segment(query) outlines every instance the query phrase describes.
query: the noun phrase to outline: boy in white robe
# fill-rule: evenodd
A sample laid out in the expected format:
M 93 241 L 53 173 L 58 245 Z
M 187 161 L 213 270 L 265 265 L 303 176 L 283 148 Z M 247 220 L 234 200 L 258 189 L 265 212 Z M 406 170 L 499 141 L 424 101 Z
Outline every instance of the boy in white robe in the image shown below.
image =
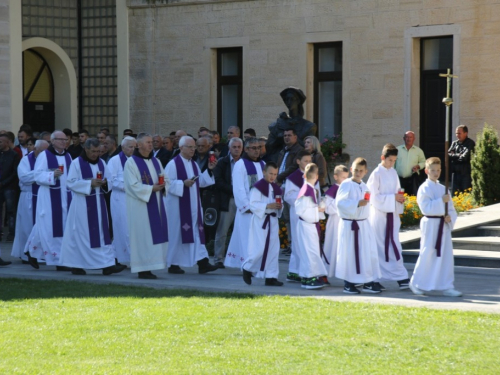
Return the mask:
M 386 144 L 383 148 L 381 158 L 381 163 L 377 166 L 368 179 L 367 186 L 371 193 L 370 200 L 371 205 L 369 221 L 372 226 L 378 253 L 380 270 L 383 280 L 397 281 L 401 290 L 409 288 L 409 282 L 408 273 L 403 263 L 402 248 L 399 239 L 400 219 L 399 215 L 403 213 L 404 193 L 400 192 L 400 181 L 394 166 L 398 154 L 398 150 L 393 144 Z M 382 291 L 386 288 L 377 281 L 375 283 Z
M 86 275 L 85 269 L 102 269 L 103 275 L 109 275 L 120 272 L 126 269 L 125 265 L 115 265 L 115 255 L 110 236 L 107 207 L 105 201 L 103 189 L 107 182 L 104 178 L 105 164 L 103 160 L 99 159 L 99 142 L 97 138 L 87 139 L 84 145 L 84 152 L 81 156 L 74 160 L 70 167 L 67 180 L 67 186 L 74 193 L 72 202 L 69 210 L 62 242 L 60 260 L 62 265 L 70 268 L 73 275 Z
M 363 291 L 369 293 L 381 293 L 380 288 L 374 284 L 374 280 L 379 279 L 381 275 L 379 267 L 378 257 L 371 226 L 368 221 L 369 213 L 369 192 L 362 178 L 367 174 L 367 161 L 363 158 L 356 158 L 351 167 L 352 177 L 345 180 L 340 186 L 336 197 L 338 213 L 341 219 L 339 226 L 339 237 L 337 251 L 336 277 L 344 280 L 344 293 L 351 294 L 359 294 L 360 292 L 355 285 L 363 283 Z
M 265 277 L 265 286 L 282 286 L 283 282 L 278 281 L 279 267 L 278 262 L 280 245 L 279 234 L 279 218 L 281 215 L 283 207 L 282 203 L 276 201 L 276 196 L 281 196 L 282 192 L 280 187 L 274 183 L 278 174 L 278 166 L 273 162 L 268 162 L 264 169 L 264 178 L 254 184 L 250 192 L 250 207 L 252 214 L 249 231 L 249 236 L 247 252 L 248 255 L 242 266 L 243 276 L 243 281 L 250 286 L 252 277 L 255 273 L 259 277 Z
M 454 289 L 454 264 L 453 247 L 451 233 L 457 217 L 450 195 L 445 191 L 445 187 L 438 180 L 441 173 L 441 162 L 439 158 L 433 157 L 426 160 L 425 172 L 429 177 L 419 188 L 417 195 L 417 202 L 421 211 L 424 215 L 420 223 L 421 233 L 420 252 L 409 287 L 415 295 L 421 295 L 430 290 L 443 290 L 443 296 L 458 297 L 463 294 L 459 291 Z M 448 205 L 448 214 L 445 213 L 445 205 Z
M 298 218 L 295 211 L 295 203 L 300 190 L 304 184 L 304 171 L 306 166 L 312 162 L 312 156 L 307 150 L 302 150 L 297 153 L 296 160 L 299 167 L 298 169 L 287 177 L 285 184 L 285 189 L 284 200 L 288 203 L 290 208 L 289 212 L 290 222 L 290 226 L 292 242 L 291 247 L 292 251 L 290 256 L 289 269 L 286 278 L 287 281 L 292 282 L 301 282 L 301 277 L 299 276 L 300 262 L 298 246 L 298 240 L 296 240 L 294 245 L 294 239 L 297 239 L 297 235 L 296 231 Z
M 334 176 L 335 184 L 330 187 L 325 193 L 325 213 L 328 214 L 328 218 L 325 230 L 324 252 L 330 264 L 325 263 L 328 273 L 327 277 L 333 277 L 335 274 L 337 251 L 339 224 L 340 219 L 338 213 L 336 203 L 336 198 L 340 185 L 349 175 L 349 169 L 343 165 L 337 165 L 334 170 Z
M 295 239 L 299 253 L 300 263 L 299 275 L 301 278 L 301 287 L 307 289 L 319 289 L 325 286 L 322 278 L 328 274 L 322 259 L 319 234 L 319 221 L 325 218 L 324 214 L 325 208 L 319 207 L 319 192 L 314 187 L 318 180 L 318 168 L 316 164 L 312 163 L 306 166 L 305 171 L 305 181 L 298 195 L 295 205 L 295 211 L 299 219 L 297 223 L 297 236 Z

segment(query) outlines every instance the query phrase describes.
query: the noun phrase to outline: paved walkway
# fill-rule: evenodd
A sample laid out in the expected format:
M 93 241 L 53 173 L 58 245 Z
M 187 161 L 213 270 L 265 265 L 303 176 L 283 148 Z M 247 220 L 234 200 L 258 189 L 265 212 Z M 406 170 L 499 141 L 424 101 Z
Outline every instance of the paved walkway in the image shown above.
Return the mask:
M 316 297 L 339 301 L 364 302 L 444 309 L 455 309 L 495 313 L 500 313 L 500 269 L 455 267 L 456 288 L 464 293 L 464 297 L 454 298 L 444 297 L 436 293 L 432 295 L 418 296 L 413 295 L 409 290 L 400 291 L 396 282 L 387 282 L 383 283 L 387 290 L 378 295 L 364 294 L 352 296 L 342 293 L 343 281 L 335 279 L 331 280 L 332 286 L 317 290 L 303 290 L 298 283 L 287 283 L 282 287 L 266 287 L 263 280 L 254 278 L 251 287 L 244 284 L 240 270 L 227 268 L 203 275 L 197 274 L 197 267 L 187 268 L 185 275 L 169 275 L 166 270 L 154 271 L 160 278 L 156 280 L 141 280 L 128 269 L 119 274 L 108 276 L 103 276 L 100 270 L 87 271 L 87 276 L 75 276 L 68 272 L 56 272 L 53 266 L 41 266 L 38 271 L 27 265 L 23 265 L 19 259 L 11 259 L 10 255 L 12 243 L 1 243 L 2 259 L 14 261 L 11 266 L 0 267 L 0 277 L 6 278 L 10 277 L 31 279 L 56 280 L 74 280 L 97 283 L 114 283 L 124 285 L 141 286 L 170 289 L 191 289 L 214 292 L 241 292 L 265 295 L 286 295 L 300 297 Z M 280 261 L 280 280 L 284 281 L 287 270 L 289 258 L 281 256 Z M 413 265 L 407 264 L 408 271 L 413 271 Z

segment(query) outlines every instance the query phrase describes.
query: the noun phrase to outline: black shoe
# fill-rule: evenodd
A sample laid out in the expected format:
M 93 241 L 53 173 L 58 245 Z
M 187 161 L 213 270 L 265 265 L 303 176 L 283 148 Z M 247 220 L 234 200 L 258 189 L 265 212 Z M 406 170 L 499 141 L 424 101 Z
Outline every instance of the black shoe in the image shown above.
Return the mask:
M 110 275 L 114 273 L 119 273 L 126 269 L 127 267 L 124 265 L 116 266 L 118 265 L 112 265 L 114 266 L 107 267 L 102 269 L 102 274 L 105 275 Z
M 204 274 L 210 272 L 215 271 L 219 268 L 217 266 L 210 264 L 208 258 L 203 258 L 197 262 L 199 268 L 198 272 L 200 273 L 198 274 Z
M 361 292 L 352 284 L 348 285 L 345 285 L 344 288 L 343 292 L 347 294 L 360 294 Z
M 215 266 L 220 269 L 225 269 L 224 263 L 222 262 L 217 262 L 216 261 Z
M 72 271 L 72 268 L 63 266 L 56 266 L 56 271 L 68 271 L 66 272 Z
M 265 285 L 268 286 L 283 286 L 283 282 L 278 281 L 276 278 L 266 278 L 265 281 Z
M 30 264 L 28 261 L 22 260 L 22 264 Z
M 404 279 L 406 280 L 402 280 L 398 281 L 399 286 L 400 290 L 402 290 L 409 289 L 409 285 L 410 281 L 409 279 Z
M 386 289 L 383 285 L 378 282 L 374 282 L 374 285 L 378 287 L 381 291 L 385 291 Z
M 155 275 L 150 271 L 143 271 L 138 273 L 138 278 L 141 279 L 157 279 L 157 276 Z
M 31 266 L 36 269 L 39 269 L 39 265 L 37 259 L 31 256 L 29 252 L 26 253 L 26 254 L 28 258 L 28 261 Z
M 247 271 L 243 269 L 243 280 L 247 285 L 251 285 L 252 281 L 252 272 L 248 271 Z
M 373 282 L 368 282 L 370 283 L 365 283 L 362 290 L 364 291 L 362 292 L 372 293 L 374 294 L 381 293 L 381 289 Z
M 71 268 L 71 273 L 74 275 L 86 275 L 86 271 L 84 269 L 80 268 Z
M 7 261 L 3 261 L 0 257 L 0 266 L 6 266 L 11 264 L 13 262 Z
M 181 269 L 178 265 L 171 265 L 168 269 L 168 273 L 175 274 L 184 274 L 185 272 L 185 271 Z

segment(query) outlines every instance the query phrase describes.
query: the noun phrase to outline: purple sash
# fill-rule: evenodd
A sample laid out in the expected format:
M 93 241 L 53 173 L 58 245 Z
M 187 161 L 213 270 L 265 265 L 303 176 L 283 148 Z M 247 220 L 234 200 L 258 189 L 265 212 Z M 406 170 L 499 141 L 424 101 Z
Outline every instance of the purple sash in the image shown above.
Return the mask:
M 360 274 L 360 269 L 359 248 L 359 226 L 357 222 L 359 221 L 363 221 L 366 219 L 358 220 L 343 219 L 343 220 L 350 221 L 352 222 L 351 226 L 351 230 L 354 231 L 355 259 L 356 266 L 356 270 L 357 274 Z
M 336 199 L 336 196 L 340 185 L 334 184 L 326 191 L 325 195 L 327 195 L 334 199 Z
M 162 201 L 158 202 L 157 194 L 153 191 L 147 204 L 148 215 L 151 229 L 152 239 L 154 245 L 162 243 L 168 242 L 168 228 L 165 207 Z M 144 159 L 143 159 L 134 155 L 132 157 L 137 166 L 141 176 L 143 184 L 153 185 L 154 183 L 148 167 Z M 152 157 L 151 159 L 158 176 L 161 172 L 161 168 L 156 158 Z M 156 181 L 158 181 L 158 177 L 156 177 Z
M 303 172 L 299 169 L 298 169 L 295 171 L 287 177 L 287 180 L 291 181 L 293 184 L 300 188 L 304 185 L 304 177 L 303 179 L 304 172 Z
M 52 216 L 53 237 L 63 237 L 63 217 L 61 201 L 61 188 L 60 179 L 55 179 L 55 185 L 50 187 L 50 192 Z M 49 170 L 54 170 L 60 167 L 56 155 L 46 149 L 45 153 Z M 68 174 L 69 169 L 72 160 L 69 154 L 65 153 L 64 155 L 66 163 L 64 170 L 64 174 Z M 67 195 L 67 206 L 66 208 L 68 211 L 71 203 L 71 191 L 66 189 Z
M 257 175 L 257 171 L 255 165 L 253 161 L 244 158 L 242 159 L 245 165 L 246 170 L 248 175 Z M 262 170 L 263 170 L 265 166 L 265 164 L 262 160 L 258 162 L 260 163 Z
M 127 160 L 127 156 L 122 152 L 121 152 L 118 154 L 121 162 L 122 168 L 123 170 L 125 165 L 125 164 Z
M 96 192 L 95 188 L 91 188 L 90 195 L 86 196 L 87 215 L 89 231 L 89 235 L 91 248 L 96 248 L 101 247 L 100 236 L 99 223 Z M 101 213 L 102 230 L 103 232 L 105 246 L 111 244 L 108 219 L 107 209 L 102 189 L 101 188 L 99 194 Z M 85 161 L 82 157 L 78 157 L 82 176 L 83 179 L 88 179 L 97 178 L 94 175 L 89 162 Z M 104 174 L 104 165 L 101 159 L 99 159 L 98 164 L 99 170 Z
M 435 248 L 437 253 L 437 257 L 441 257 L 441 247 L 442 239 L 444 228 L 444 221 L 445 217 L 443 216 L 426 216 L 424 217 L 436 219 L 440 219 L 439 227 L 438 228 L 438 233 Z
M 36 220 L 36 213 L 37 197 L 38 191 L 40 186 L 35 182 L 31 185 L 32 187 L 32 207 L 33 225 L 35 224 Z M 33 151 L 28 156 L 29 166 L 30 164 L 30 168 L 33 172 L 35 166 L 36 158 Z
M 300 190 L 297 199 L 298 199 L 304 196 L 312 198 L 315 204 L 317 204 L 316 190 L 307 183 L 305 181 Z M 325 261 L 328 266 L 330 264 L 322 247 L 320 243 L 319 249 L 320 247 L 320 257 L 324 258 Z M 321 238 L 321 227 L 318 221 L 317 223 L 315 223 L 318 234 L 318 239 Z M 304 221 L 304 219 L 303 219 L 299 216 L 300 220 Z
M 387 213 L 386 231 L 385 236 L 385 256 L 386 262 L 389 262 L 389 244 L 391 243 L 393 247 L 394 253 L 397 261 L 401 260 L 400 259 L 400 255 L 393 237 L 394 227 L 394 215 L 391 211 L 391 213 Z
M 181 231 L 182 243 L 185 244 L 194 243 L 193 222 L 192 223 L 191 209 L 190 188 L 184 186 L 183 195 L 179 199 L 179 207 L 181 223 Z M 198 204 L 197 211 L 197 219 L 199 235 L 201 244 L 205 245 L 205 237 L 203 223 L 201 213 L 199 187 L 199 179 L 196 180 L 197 200 Z M 173 159 L 176 166 L 177 175 L 177 179 L 183 181 L 188 179 L 187 173 L 180 155 L 178 155 Z M 199 176 L 197 165 L 195 161 L 191 159 L 192 167 L 195 176 Z

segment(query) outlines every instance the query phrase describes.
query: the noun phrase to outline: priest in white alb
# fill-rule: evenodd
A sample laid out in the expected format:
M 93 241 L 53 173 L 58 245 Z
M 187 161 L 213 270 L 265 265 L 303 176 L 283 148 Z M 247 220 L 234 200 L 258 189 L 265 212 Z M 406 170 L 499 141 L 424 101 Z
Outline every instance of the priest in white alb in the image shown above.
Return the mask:
M 56 131 L 51 134 L 51 145 L 37 157 L 34 168 L 35 182 L 39 185 L 35 223 L 26 244 L 24 251 L 31 266 L 37 269 L 39 268 L 38 261 L 45 261 L 47 265 L 55 265 L 58 271 L 70 271 L 70 269 L 60 265 L 60 254 L 62 241 L 68 210 L 71 203 L 72 193 L 66 186 L 68 171 L 72 161 L 71 157 L 65 149 L 67 142 L 67 136 L 61 131 Z
M 191 267 L 197 264 L 199 273 L 205 273 L 217 270 L 219 268 L 209 263 L 208 254 L 205 245 L 205 236 L 203 224 L 203 214 L 200 196 L 200 188 L 209 186 L 215 183 L 212 171 L 218 161 L 209 161 L 207 170 L 202 173 L 196 162 L 192 159 L 196 148 L 194 138 L 184 135 L 179 141 L 180 153 L 169 162 L 166 167 L 166 175 L 170 181 L 170 185 L 166 199 L 166 203 L 169 219 L 168 223 L 171 249 L 168 255 L 167 262 L 169 267 L 168 273 L 181 274 L 185 272 L 181 267 Z
M 67 187 L 74 193 L 72 202 L 68 214 L 62 243 L 60 260 L 61 264 L 72 269 L 72 275 L 86 275 L 85 269 L 102 269 L 103 275 L 109 275 L 120 272 L 126 269 L 126 265 L 115 265 L 114 250 L 112 246 L 109 229 L 108 214 L 104 196 L 107 182 L 104 177 L 105 169 L 105 162 L 99 158 L 99 139 L 91 138 L 84 143 L 84 151 L 79 157 L 75 159 L 70 167 L 67 180 Z
M 130 263 L 130 240 L 126 207 L 126 198 L 124 176 L 124 167 L 127 160 L 133 153 L 137 146 L 137 142 L 135 138 L 128 136 L 121 141 L 121 152 L 110 159 L 106 167 L 106 177 L 108 181 L 108 187 L 112 192 L 110 200 L 110 204 L 112 220 L 113 234 L 113 245 L 115 252 L 115 257 L 119 263 Z
M 163 166 L 153 155 L 153 146 L 151 134 L 141 133 L 137 136 L 137 148 L 131 157 L 127 159 L 124 169 L 124 178 L 126 197 L 126 204 L 130 242 L 131 257 L 130 258 L 131 272 L 138 273 L 139 279 L 154 279 L 158 277 L 150 271 L 165 269 L 168 247 L 168 230 L 167 217 L 162 197 L 169 185 L 169 181 L 164 174 Z
M 259 158 L 261 147 L 258 138 L 249 138 L 245 143 L 245 152 L 240 159 L 234 166 L 232 174 L 234 200 L 237 208 L 232 234 L 225 260 L 224 265 L 230 267 L 241 269 L 241 267 L 247 257 L 247 250 L 250 224 L 252 216 L 250 205 L 250 189 L 255 183 L 263 178 L 263 170 L 266 164 Z
M 36 205 L 39 186 L 35 181 L 35 177 L 34 168 L 36 159 L 40 153 L 48 148 L 49 142 L 42 140 L 37 140 L 35 144 L 35 150 L 22 158 L 18 166 L 18 170 L 19 184 L 21 192 L 18 205 L 16 220 L 16 232 L 11 254 L 13 257 L 20 258 L 24 261 L 29 260 L 24 253 L 25 246 L 28 238 L 33 228 L 35 222 L 36 210 Z

